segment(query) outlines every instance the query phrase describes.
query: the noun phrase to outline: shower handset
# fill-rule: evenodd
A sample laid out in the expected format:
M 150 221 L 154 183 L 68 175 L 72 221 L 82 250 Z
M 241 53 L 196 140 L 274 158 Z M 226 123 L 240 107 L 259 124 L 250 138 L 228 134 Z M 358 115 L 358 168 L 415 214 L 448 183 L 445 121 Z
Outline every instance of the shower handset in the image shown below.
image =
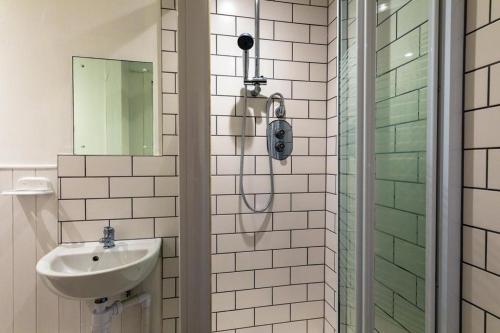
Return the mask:
M 239 36 L 237 41 L 238 45 L 243 51 L 244 75 L 244 83 L 246 86 L 250 85 L 254 85 L 254 90 L 251 91 L 252 96 L 256 97 L 260 94 L 261 90 L 261 85 L 267 85 L 267 79 L 259 74 L 259 64 L 260 60 L 258 56 L 256 56 L 255 61 L 255 74 L 253 78 L 249 78 L 249 51 L 254 45 L 254 43 L 258 43 L 260 41 L 254 39 L 252 35 L 248 33 L 244 33 Z
M 251 92 L 252 96 L 257 97 L 260 93 L 260 85 L 267 83 L 267 79 L 259 74 L 258 56 L 256 59 L 256 70 L 257 76 L 252 79 L 248 79 L 249 63 L 249 50 L 254 46 L 254 39 L 250 34 L 244 33 L 238 37 L 238 45 L 243 51 L 244 83 L 245 90 L 243 98 L 244 102 L 244 109 L 241 127 L 240 152 L 240 171 L 239 176 L 240 194 L 245 204 L 250 211 L 255 212 L 266 212 L 272 205 L 275 191 L 274 184 L 274 175 L 272 159 L 280 160 L 284 160 L 291 155 L 293 148 L 293 134 L 291 125 L 284 119 L 286 112 L 284 98 L 281 93 L 275 93 L 268 97 L 265 110 L 267 129 L 267 144 L 270 184 L 270 189 L 269 198 L 263 208 L 259 209 L 251 205 L 247 199 L 244 187 L 244 162 L 245 158 L 246 124 L 248 107 L 247 103 L 248 95 L 248 86 L 253 84 L 254 88 Z M 276 100 L 280 104 L 274 112 L 276 120 L 269 122 L 272 113 L 271 108 Z

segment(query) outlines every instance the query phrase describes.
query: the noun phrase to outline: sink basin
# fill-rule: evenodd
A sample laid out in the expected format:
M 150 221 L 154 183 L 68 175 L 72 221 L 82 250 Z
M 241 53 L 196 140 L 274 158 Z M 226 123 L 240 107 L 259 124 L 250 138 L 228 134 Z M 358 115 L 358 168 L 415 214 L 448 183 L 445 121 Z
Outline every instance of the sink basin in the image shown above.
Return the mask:
M 36 267 L 37 272 L 48 287 L 57 294 L 64 297 L 74 299 L 95 299 L 105 297 L 114 296 L 133 288 L 142 282 L 153 270 L 160 255 L 161 239 L 147 239 L 139 240 L 115 241 L 115 247 L 108 249 L 103 249 L 103 244 L 96 242 L 64 244 L 60 245 L 39 260 Z

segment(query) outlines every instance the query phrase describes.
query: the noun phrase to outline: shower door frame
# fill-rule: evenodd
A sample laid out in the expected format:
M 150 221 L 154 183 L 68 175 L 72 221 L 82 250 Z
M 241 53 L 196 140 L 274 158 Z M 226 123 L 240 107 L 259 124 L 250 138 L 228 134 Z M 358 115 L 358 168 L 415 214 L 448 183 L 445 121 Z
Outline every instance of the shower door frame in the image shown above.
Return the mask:
M 429 11 L 429 45 L 428 96 L 426 180 L 426 276 L 425 333 L 459 333 L 460 321 L 460 288 L 461 222 L 462 140 L 462 106 L 464 26 L 465 0 L 430 0 Z M 358 107 L 357 114 L 357 181 L 356 188 L 358 195 L 356 206 L 357 222 L 356 273 L 356 332 L 369 333 L 374 332 L 374 234 L 375 214 L 374 210 L 375 158 L 375 119 L 376 35 L 376 0 L 359 0 L 357 7 L 357 103 Z M 337 9 L 340 18 L 341 5 L 338 0 Z M 337 32 L 342 27 L 338 19 Z M 340 59 L 340 42 L 337 53 Z

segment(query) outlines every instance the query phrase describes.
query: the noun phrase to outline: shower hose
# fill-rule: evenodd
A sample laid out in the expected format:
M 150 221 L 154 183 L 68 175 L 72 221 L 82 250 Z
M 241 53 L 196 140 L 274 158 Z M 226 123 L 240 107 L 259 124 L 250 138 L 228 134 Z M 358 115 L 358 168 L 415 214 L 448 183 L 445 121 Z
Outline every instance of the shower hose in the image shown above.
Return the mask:
M 239 180 L 240 194 L 247 208 L 254 213 L 261 213 L 267 211 L 271 206 L 273 202 L 275 193 L 273 164 L 271 154 L 268 149 L 269 174 L 270 180 L 270 194 L 267 202 L 261 210 L 256 207 L 252 207 L 248 201 L 244 188 L 244 165 L 245 153 L 246 131 L 246 126 L 248 107 L 248 86 L 245 84 L 244 105 L 244 109 L 241 129 L 240 152 L 240 165 Z M 278 93 L 274 93 L 267 99 L 265 113 L 266 111 L 266 129 L 269 123 L 270 113 L 270 108 L 275 98 L 279 98 L 281 102 L 279 103 L 283 103 L 283 99 L 282 95 Z M 267 135 L 267 128 L 266 133 Z

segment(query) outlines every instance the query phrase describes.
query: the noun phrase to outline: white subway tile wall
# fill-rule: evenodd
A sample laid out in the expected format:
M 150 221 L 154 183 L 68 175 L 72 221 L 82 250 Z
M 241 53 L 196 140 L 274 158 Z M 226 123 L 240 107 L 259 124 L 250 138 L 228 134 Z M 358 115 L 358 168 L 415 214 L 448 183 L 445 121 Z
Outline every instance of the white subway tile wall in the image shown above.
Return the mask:
M 500 225 L 498 221 L 498 209 L 500 182 L 500 175 L 498 171 L 500 164 L 500 136 L 497 125 L 500 113 L 500 92 L 498 84 L 500 77 L 499 67 L 500 59 L 500 48 L 497 42 L 500 33 L 499 10 L 499 2 L 495 0 L 467 0 L 466 35 L 464 105 L 464 174 L 463 213 L 462 314 L 463 333 L 491 333 L 500 331 L 500 301 L 497 289 L 500 282 L 500 258 L 498 254 L 500 241 Z
M 246 131 L 247 136 L 244 185 L 251 204 L 260 207 L 266 203 L 270 189 L 268 172 L 265 114 L 266 96 L 280 91 L 286 98 L 287 118 L 292 124 L 294 133 L 294 152 L 286 161 L 272 161 L 275 172 L 276 194 L 273 206 L 268 213 L 251 214 L 240 198 L 239 175 L 240 132 L 243 111 L 243 87 L 242 52 L 236 44 L 237 36 L 245 31 L 254 34 L 254 0 L 212 0 L 211 24 L 212 124 L 212 178 L 213 214 L 212 218 L 213 332 L 261 333 L 272 332 L 323 333 L 326 313 L 330 327 L 326 332 L 333 332 L 335 323 L 336 281 L 336 165 L 336 108 L 327 111 L 327 103 L 336 105 L 336 46 L 327 47 L 336 41 L 336 1 L 301 0 L 261 1 L 261 73 L 268 78 L 268 86 L 263 86 L 262 97 L 250 98 Z M 325 275 L 332 276 L 327 287 L 329 298 L 325 304 Z M 250 62 L 250 77 L 253 73 L 254 58 Z M 325 269 L 325 257 L 329 261 Z
M 338 322 L 337 304 L 338 300 L 337 293 L 337 252 L 338 254 L 337 219 L 338 199 L 337 195 L 338 183 L 337 172 L 338 168 L 337 145 L 338 120 L 337 113 L 337 12 L 337 1 L 333 0 L 329 0 L 328 7 L 328 18 L 327 37 L 328 41 L 327 56 L 328 62 L 327 69 L 327 88 L 328 92 L 326 114 L 327 120 L 326 135 L 327 133 L 326 152 L 326 174 L 327 174 L 325 187 L 326 197 L 325 241 L 324 252 L 325 277 L 324 292 L 324 333 L 337 332 Z
M 163 315 L 163 332 L 169 332 L 169 326 L 175 329 L 178 315 L 178 277 L 179 277 L 177 244 L 178 240 L 179 220 L 177 216 L 178 188 L 178 177 L 171 165 L 175 165 L 176 156 L 88 156 L 60 155 L 58 159 L 59 210 L 60 232 L 59 238 L 60 242 L 75 242 L 98 241 L 102 235 L 102 231 L 105 226 L 111 226 L 115 228 L 117 239 L 164 238 L 163 264 L 158 266 L 151 278 L 163 279 L 162 287 L 158 286 L 157 293 L 162 288 L 163 301 L 158 303 L 158 316 Z M 131 327 L 137 329 L 137 321 L 130 320 Z M 161 322 L 157 317 L 155 329 L 160 329 Z M 82 303 L 82 307 L 89 308 L 87 304 Z

